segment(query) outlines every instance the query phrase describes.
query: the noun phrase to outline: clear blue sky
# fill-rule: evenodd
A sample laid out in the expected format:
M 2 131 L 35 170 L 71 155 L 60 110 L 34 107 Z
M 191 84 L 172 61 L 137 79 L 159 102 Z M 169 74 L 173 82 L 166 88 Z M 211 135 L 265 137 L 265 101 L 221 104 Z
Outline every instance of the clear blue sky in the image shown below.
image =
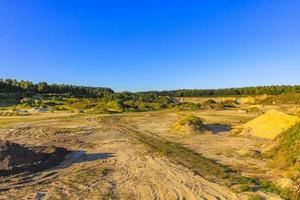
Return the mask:
M 300 84 L 300 0 L 294 0 L 176 0 L 81 0 L 0 0 L 0 77 L 22 79 L 37 82 L 43 80 L 52 83 L 68 83 L 95 86 L 107 86 L 119 91 L 127 90 L 132 91 L 189 88 L 216 88 L 278 84 Z

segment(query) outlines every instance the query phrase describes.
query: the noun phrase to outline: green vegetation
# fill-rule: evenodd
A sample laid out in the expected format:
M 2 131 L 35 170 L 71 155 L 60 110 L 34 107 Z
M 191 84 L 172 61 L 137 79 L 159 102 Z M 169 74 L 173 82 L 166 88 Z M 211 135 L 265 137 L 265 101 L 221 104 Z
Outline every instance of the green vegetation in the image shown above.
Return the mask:
M 20 95 L 25 96 L 37 94 L 63 94 L 71 96 L 86 97 L 101 97 L 114 92 L 113 90 L 109 88 L 99 87 L 92 87 L 78 86 L 63 84 L 49 84 L 45 82 L 42 82 L 35 84 L 29 81 L 19 81 L 11 79 L 5 79 L 7 80 L 0 79 L 0 92 L 9 93 L 17 93 Z
M 265 199 L 259 196 L 259 195 L 255 195 L 253 196 L 248 200 L 265 200 Z
M 294 200 L 300 200 L 300 196 L 299 192 L 295 191 L 291 191 L 290 189 L 286 188 L 283 189 L 283 188 L 276 187 L 274 184 L 267 180 L 263 179 L 262 179 L 258 181 L 259 188 L 260 190 L 265 192 L 269 192 L 280 195 L 283 199 Z
M 278 145 L 271 150 L 268 154 L 272 159 L 273 157 L 276 166 L 281 168 L 292 167 L 297 168 L 295 169 L 300 169 L 300 122 L 293 127 L 286 131 L 277 138 L 277 141 L 279 141 Z
M 251 187 L 247 184 L 241 184 L 239 187 L 240 191 L 244 192 L 251 191 Z
M 0 107 L 7 108 L 4 112 L 5 115 L 12 115 L 13 112 L 7 113 L 6 110 L 13 111 L 27 110 L 33 108 L 47 108 L 51 111 L 68 111 L 82 113 L 82 112 L 91 113 L 118 113 L 125 112 L 148 111 L 156 110 L 173 107 L 183 110 L 214 109 L 223 109 L 236 106 L 234 102 L 217 103 L 213 100 L 209 100 L 201 104 L 191 103 L 175 103 L 167 96 L 200 96 L 237 95 L 272 94 L 279 94 L 288 93 L 288 94 L 275 96 L 285 102 L 286 98 L 293 99 L 300 99 L 294 97 L 300 94 L 290 94 L 290 92 L 300 92 L 300 86 L 268 86 L 256 87 L 234 88 L 211 90 L 183 90 L 143 92 L 135 93 L 126 92 L 116 93 L 111 88 L 97 87 L 90 87 L 61 84 L 50 84 L 43 82 L 35 84 L 29 81 L 18 81 L 10 79 L 0 79 Z M 269 97 L 264 103 L 273 102 L 274 97 Z
M 26 81 L 18 81 L 9 79 L 5 80 L 0 79 L 0 107 L 6 107 L 6 111 L 26 110 L 33 108 L 48 108 L 52 111 L 63 111 L 95 113 L 118 113 L 122 112 L 145 111 L 156 110 L 169 107 L 173 105 L 170 99 L 153 94 L 139 94 L 127 92 L 115 93 L 110 88 L 76 86 L 60 84 L 52 84 L 50 85 L 44 82 L 36 84 Z
M 59 111 L 63 110 L 68 111 L 79 112 L 79 113 L 83 112 L 96 114 L 101 113 L 118 113 L 125 112 L 146 111 L 157 110 L 165 108 L 172 106 L 172 104 L 168 103 L 164 97 L 158 98 L 152 102 L 135 100 L 133 95 L 131 98 L 125 98 L 129 100 L 126 100 L 122 98 L 118 99 L 111 99 L 113 100 L 103 98 L 99 99 L 88 98 L 80 99 L 77 98 L 73 99 L 65 99 L 53 102 L 51 102 L 51 106 L 48 101 L 43 101 L 45 105 L 51 107 L 53 111 Z
M 189 149 L 184 147 L 177 143 L 169 141 L 165 139 L 156 137 L 150 134 L 145 133 L 132 129 L 128 127 L 123 127 L 125 132 L 131 134 L 131 136 L 146 144 L 162 155 L 169 157 L 173 161 L 181 164 L 191 169 L 196 173 L 207 178 L 212 179 L 215 177 L 222 179 L 227 179 L 232 171 L 228 168 L 218 163 L 211 159 L 206 158 L 201 155 L 194 152 Z
M 67 97 L 69 99 L 75 98 L 80 99 L 93 99 L 98 101 L 92 105 L 88 105 L 88 109 L 98 106 L 95 112 L 106 112 L 110 110 L 118 112 L 129 111 L 143 111 L 159 109 L 167 107 L 173 103 L 168 96 L 177 97 L 217 96 L 237 95 L 251 95 L 266 94 L 279 95 L 275 100 L 279 102 L 285 101 L 286 103 L 288 98 L 292 104 L 295 100 L 297 104 L 300 93 L 300 86 L 263 86 L 255 87 L 233 88 L 222 89 L 202 90 L 195 89 L 191 90 L 186 89 L 182 90 L 158 91 L 154 91 L 133 93 L 127 92 L 115 93 L 112 89 L 103 87 L 93 87 L 79 86 L 64 84 L 49 84 L 45 82 L 42 82 L 35 84 L 29 81 L 19 81 L 11 79 L 0 79 L 0 106 L 5 106 L 21 104 L 32 107 L 54 107 L 54 110 L 69 110 L 64 104 Z M 225 102 L 226 105 L 220 105 L 215 102 L 208 101 L 203 104 L 204 105 L 187 103 L 178 105 L 178 109 L 194 109 L 205 108 L 208 106 L 213 109 L 221 109 L 224 107 L 230 107 L 234 106 L 232 102 L 228 103 Z M 275 101 L 270 97 L 265 100 L 265 103 L 271 103 Z M 85 110 L 84 106 L 78 110 Z M 102 106 L 99 106 L 99 102 L 102 102 Z M 289 94 L 292 93 L 296 93 L 299 92 L 299 94 Z M 65 101 L 62 103 L 57 101 Z

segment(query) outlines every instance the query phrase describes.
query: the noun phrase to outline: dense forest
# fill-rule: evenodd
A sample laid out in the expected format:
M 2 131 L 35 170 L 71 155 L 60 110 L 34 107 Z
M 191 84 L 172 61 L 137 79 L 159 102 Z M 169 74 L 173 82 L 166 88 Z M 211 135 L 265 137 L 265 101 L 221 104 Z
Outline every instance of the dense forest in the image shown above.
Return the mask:
M 28 95 L 33 94 L 67 94 L 71 96 L 82 97 L 101 97 L 107 94 L 115 93 L 112 89 L 108 88 L 100 87 L 95 87 L 77 86 L 65 84 L 49 84 L 45 82 L 40 82 L 36 84 L 33 83 L 29 81 L 19 81 L 12 79 L 0 79 L 0 92 L 13 93 L 27 93 Z
M 274 86 L 266 86 L 248 87 L 236 88 L 214 89 L 185 89 L 177 90 L 159 91 L 139 92 L 142 93 L 149 93 L 161 96 L 185 97 L 192 97 L 211 96 L 215 96 L 244 95 L 255 95 L 264 94 L 273 95 L 277 95 L 285 93 L 299 93 L 300 91 L 300 85 L 296 85 L 292 86 L 288 85 L 278 85 Z
M 277 95 L 285 93 L 300 93 L 300 85 L 296 85 L 292 86 L 288 85 L 266 86 L 248 87 L 236 88 L 214 89 L 183 89 L 179 90 L 157 91 L 152 91 L 132 93 L 128 92 L 116 93 L 110 88 L 98 87 L 93 87 L 79 86 L 64 84 L 49 84 L 45 82 L 40 82 L 36 84 L 29 81 L 19 81 L 12 79 L 0 79 L 0 92 L 11 93 L 25 93 L 29 95 L 32 94 L 66 94 L 70 96 L 77 97 L 88 97 L 92 98 L 95 97 L 100 98 L 102 97 L 111 100 L 121 99 L 126 100 L 137 100 L 150 101 L 157 100 L 159 96 L 184 97 L 216 96 L 237 95 L 257 95 L 262 94 Z

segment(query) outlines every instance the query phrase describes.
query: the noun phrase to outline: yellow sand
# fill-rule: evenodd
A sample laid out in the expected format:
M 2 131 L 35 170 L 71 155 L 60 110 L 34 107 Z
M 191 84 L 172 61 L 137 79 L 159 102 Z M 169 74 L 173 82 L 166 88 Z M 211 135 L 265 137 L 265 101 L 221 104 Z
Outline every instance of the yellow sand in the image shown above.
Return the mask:
M 242 126 L 243 129 L 242 134 L 254 136 L 269 139 L 273 139 L 286 130 L 290 128 L 300 121 L 299 117 L 294 116 L 275 110 L 271 110 L 247 123 Z

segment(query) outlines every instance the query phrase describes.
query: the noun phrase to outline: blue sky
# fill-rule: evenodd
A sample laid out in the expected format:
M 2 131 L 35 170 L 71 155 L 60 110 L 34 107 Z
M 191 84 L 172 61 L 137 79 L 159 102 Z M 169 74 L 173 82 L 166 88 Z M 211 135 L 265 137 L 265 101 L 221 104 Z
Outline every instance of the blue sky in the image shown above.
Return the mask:
M 22 79 L 37 82 L 43 80 L 52 83 L 68 83 L 95 86 L 107 86 L 119 91 L 127 90 L 132 91 L 189 88 L 216 88 L 279 84 L 300 84 L 300 0 L 197 0 L 193 1 L 189 0 L 111 0 L 107 1 L 97 0 L 0 0 L 0 77 Z

